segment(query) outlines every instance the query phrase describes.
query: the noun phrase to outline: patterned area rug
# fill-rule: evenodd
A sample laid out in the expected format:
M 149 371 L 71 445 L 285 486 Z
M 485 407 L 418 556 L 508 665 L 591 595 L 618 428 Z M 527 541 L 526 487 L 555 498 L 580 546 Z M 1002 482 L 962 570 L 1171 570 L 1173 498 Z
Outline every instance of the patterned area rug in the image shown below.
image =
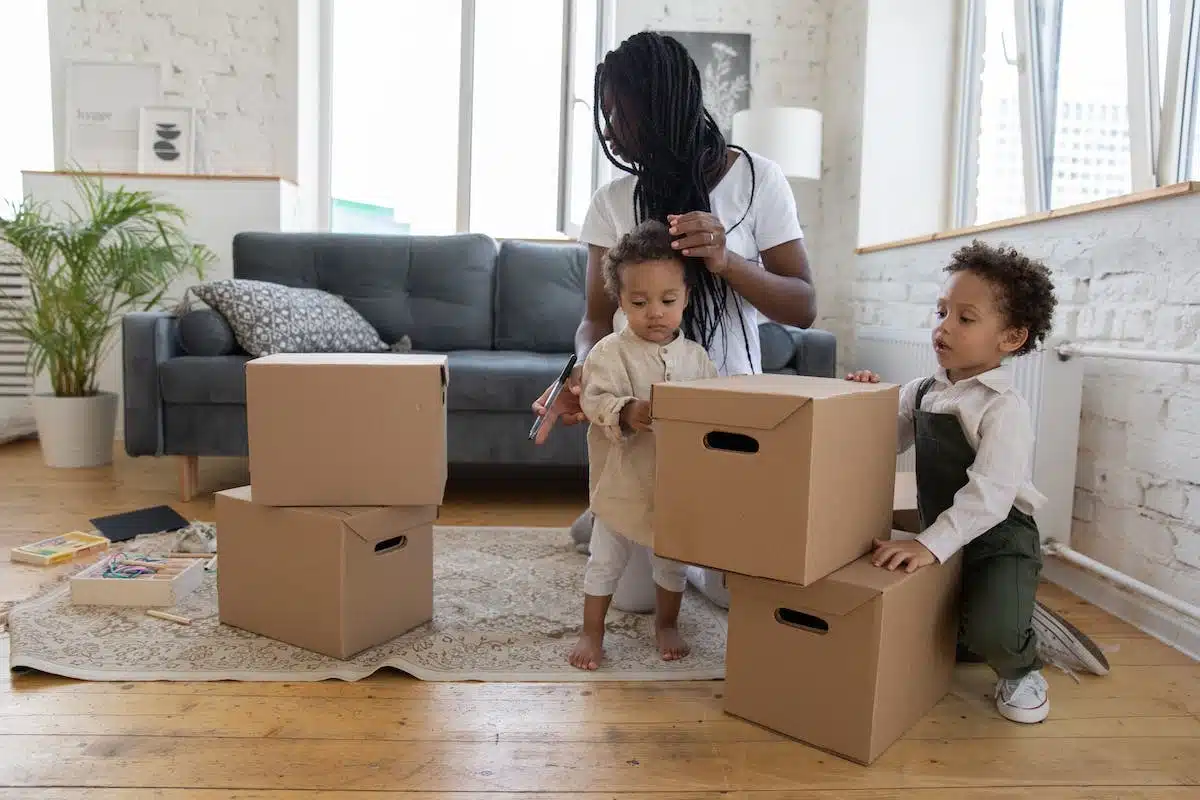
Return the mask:
M 609 611 L 605 664 L 595 672 L 576 671 L 564 662 L 580 625 L 582 606 L 581 582 L 586 556 L 576 552 L 565 529 L 546 529 L 438 527 L 435 536 L 434 621 L 345 662 L 219 624 L 215 573 L 208 573 L 202 586 L 171 611 L 194 620 L 190 627 L 147 616 L 142 609 L 71 605 L 67 580 L 10 610 L 10 667 L 27 668 L 84 680 L 125 681 L 274 681 L 359 680 L 389 666 L 428 681 L 615 681 L 706 680 L 723 678 L 727 614 L 690 587 L 684 598 L 680 628 L 693 647 L 690 656 L 677 662 L 662 662 L 653 644 L 653 616 Z M 168 553 L 175 534 L 154 534 L 125 544 L 120 549 L 144 553 Z

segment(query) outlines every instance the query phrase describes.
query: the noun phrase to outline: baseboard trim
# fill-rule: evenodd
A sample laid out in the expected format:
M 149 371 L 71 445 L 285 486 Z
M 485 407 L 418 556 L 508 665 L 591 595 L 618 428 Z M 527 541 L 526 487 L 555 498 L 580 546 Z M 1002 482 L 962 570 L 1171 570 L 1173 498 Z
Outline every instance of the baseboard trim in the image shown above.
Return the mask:
M 1044 559 L 1043 577 L 1095 606 L 1102 609 L 1194 659 L 1200 662 L 1200 625 L 1189 619 L 1148 599 L 1129 592 L 1091 573 L 1048 555 Z

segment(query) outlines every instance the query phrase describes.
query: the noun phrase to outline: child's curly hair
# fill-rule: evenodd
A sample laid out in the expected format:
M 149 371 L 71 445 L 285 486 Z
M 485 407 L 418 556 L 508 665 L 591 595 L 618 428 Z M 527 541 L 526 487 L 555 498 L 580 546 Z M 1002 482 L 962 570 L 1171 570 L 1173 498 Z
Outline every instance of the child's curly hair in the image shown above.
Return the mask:
M 613 298 L 619 300 L 621 288 L 621 270 L 623 266 L 651 261 L 671 260 L 678 262 L 682 269 L 686 264 L 684 257 L 671 247 L 672 238 L 666 225 L 653 219 L 641 223 L 619 240 L 617 244 L 608 250 L 603 265 L 603 277 L 605 288 Z
M 1026 329 L 1028 333 L 1026 341 L 1013 355 L 1023 355 L 1034 350 L 1051 331 L 1054 313 L 1057 303 L 1050 271 L 1043 263 L 1025 256 L 1015 249 L 989 245 L 977 240 L 955 252 L 945 271 L 952 274 L 964 271 L 970 272 L 985 280 L 995 289 L 999 308 L 1009 327 Z

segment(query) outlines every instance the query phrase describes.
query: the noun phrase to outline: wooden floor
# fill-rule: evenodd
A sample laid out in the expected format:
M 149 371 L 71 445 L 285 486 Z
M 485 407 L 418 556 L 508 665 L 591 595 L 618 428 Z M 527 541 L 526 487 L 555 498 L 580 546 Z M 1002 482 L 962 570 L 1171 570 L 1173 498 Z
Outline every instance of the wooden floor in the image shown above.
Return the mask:
M 1042 597 L 1108 648 L 1113 673 L 1079 683 L 1050 671 L 1052 715 L 1042 726 L 1018 726 L 998 718 L 987 697 L 992 684 L 984 668 L 961 668 L 955 691 L 870 768 L 860 767 L 721 714 L 721 682 L 630 684 L 426 684 L 391 672 L 354 684 L 156 683 L 84 683 L 37 674 L 0 677 L 0 798 L 356 798 L 379 797 L 537 800 L 580 796 L 675 800 L 702 798 L 980 800 L 1035 798 L 1182 800 L 1200 795 L 1200 665 L 1051 586 Z M 0 446 L 0 559 L 12 544 L 87 525 L 87 517 L 175 500 L 176 466 L 168 461 L 118 459 L 113 468 L 79 473 L 43 469 L 35 445 Z M 515 484 L 451 484 L 442 520 L 451 524 L 568 525 L 584 502 L 579 484 L 524 482 Z M 206 492 L 245 482 L 241 463 L 202 462 L 201 481 Z M 0 560 L 0 598 L 25 596 L 39 578 Z M 209 496 L 176 508 L 191 518 L 211 518 Z M 8 640 L 0 635 L 0 660 L 7 657 Z

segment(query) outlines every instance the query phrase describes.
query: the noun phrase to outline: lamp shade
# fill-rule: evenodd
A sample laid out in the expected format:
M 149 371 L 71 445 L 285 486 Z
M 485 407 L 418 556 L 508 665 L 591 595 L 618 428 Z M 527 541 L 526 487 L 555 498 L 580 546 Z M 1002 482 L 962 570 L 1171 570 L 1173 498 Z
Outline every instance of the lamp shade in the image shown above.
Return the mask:
M 776 162 L 788 177 L 817 179 L 821 177 L 822 119 L 820 111 L 797 107 L 771 107 L 740 110 L 732 118 L 732 143 Z

